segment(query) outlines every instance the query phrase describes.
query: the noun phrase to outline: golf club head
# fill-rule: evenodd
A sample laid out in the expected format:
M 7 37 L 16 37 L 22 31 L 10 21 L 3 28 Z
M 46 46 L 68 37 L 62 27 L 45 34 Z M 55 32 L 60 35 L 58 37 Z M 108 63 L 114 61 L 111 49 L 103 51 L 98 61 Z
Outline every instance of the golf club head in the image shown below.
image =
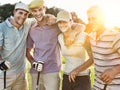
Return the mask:
M 38 85 L 36 85 L 36 90 L 40 90 L 38 88 Z

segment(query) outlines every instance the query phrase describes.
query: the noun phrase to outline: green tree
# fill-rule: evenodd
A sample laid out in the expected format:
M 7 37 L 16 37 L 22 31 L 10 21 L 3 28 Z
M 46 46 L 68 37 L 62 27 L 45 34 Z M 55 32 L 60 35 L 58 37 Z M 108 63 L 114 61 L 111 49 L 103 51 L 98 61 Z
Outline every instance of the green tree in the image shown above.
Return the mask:
M 4 21 L 5 19 L 13 14 L 13 10 L 15 5 L 13 4 L 3 4 L 5 5 L 1 5 L 0 8 L 0 22 Z
M 64 10 L 63 9 L 55 7 L 51 7 L 53 8 L 47 8 L 46 13 L 49 14 L 54 14 L 52 15 L 57 16 L 57 14 L 60 10 Z

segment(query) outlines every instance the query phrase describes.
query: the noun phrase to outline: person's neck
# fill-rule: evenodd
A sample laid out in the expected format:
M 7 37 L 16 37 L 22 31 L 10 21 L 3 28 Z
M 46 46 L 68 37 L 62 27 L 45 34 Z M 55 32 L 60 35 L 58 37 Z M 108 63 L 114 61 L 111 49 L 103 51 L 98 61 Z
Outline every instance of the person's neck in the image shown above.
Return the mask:
M 96 32 L 96 37 L 98 38 L 105 30 L 105 26 L 103 26 L 99 28 L 98 29 Z
M 100 26 L 96 32 L 97 33 L 103 33 L 105 29 L 105 26 L 101 26 L 101 28 Z
M 67 32 L 63 32 L 64 37 L 67 37 L 70 33 L 72 31 L 71 28 L 69 28 L 65 31 Z
M 18 24 L 17 24 L 15 20 L 13 19 L 15 18 L 10 18 L 9 20 L 12 25 L 18 29 L 22 26 Z
M 47 25 L 46 24 L 46 23 L 44 19 L 40 20 L 42 21 L 36 22 L 41 26 Z

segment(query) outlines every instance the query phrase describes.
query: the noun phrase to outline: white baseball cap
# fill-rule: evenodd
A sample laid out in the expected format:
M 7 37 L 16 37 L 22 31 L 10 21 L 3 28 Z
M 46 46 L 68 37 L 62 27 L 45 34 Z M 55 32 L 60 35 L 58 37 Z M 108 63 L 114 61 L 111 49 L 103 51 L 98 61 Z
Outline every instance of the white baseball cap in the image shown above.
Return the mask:
M 57 21 L 56 22 L 62 21 L 69 22 L 72 18 L 70 13 L 64 10 L 60 10 L 62 11 L 58 12 L 57 17 Z
M 28 4 L 27 6 L 25 3 L 20 2 L 15 5 L 15 9 L 21 9 L 26 11 L 29 12 Z

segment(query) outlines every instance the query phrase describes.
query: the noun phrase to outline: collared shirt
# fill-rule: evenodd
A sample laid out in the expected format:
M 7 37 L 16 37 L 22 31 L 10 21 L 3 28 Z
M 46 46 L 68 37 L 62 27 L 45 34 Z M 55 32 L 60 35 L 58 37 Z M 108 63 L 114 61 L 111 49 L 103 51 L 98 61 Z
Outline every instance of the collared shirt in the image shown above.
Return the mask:
M 0 46 L 4 47 L 3 48 L 1 51 L 1 55 L 4 61 L 5 60 L 6 60 L 10 62 L 11 63 L 11 67 L 8 71 L 7 69 L 7 74 L 10 75 L 19 73 L 25 70 L 26 64 L 25 56 L 26 54 L 26 40 L 28 33 L 29 30 L 32 23 L 32 22 L 29 21 L 31 20 L 26 21 L 19 29 L 19 30 L 10 23 L 9 19 L 10 18 L 6 19 L 6 21 L 0 24 Z M 2 73 L 0 70 L 0 75 L 2 75 Z
M 100 78 L 101 74 L 107 69 L 109 69 L 117 65 L 120 65 L 120 32 L 116 31 L 117 30 L 112 30 L 106 29 L 97 39 L 96 37 L 96 33 L 92 32 L 90 36 L 91 38 L 90 42 L 91 42 L 92 51 L 93 55 L 95 70 L 95 76 L 94 89 L 97 90 L 103 90 L 105 84 Z M 120 88 L 120 74 L 116 75 L 115 79 L 113 79 L 111 83 L 107 85 L 107 89 L 105 90 L 118 90 L 116 89 Z
M 60 32 L 57 26 L 58 25 L 47 26 L 49 25 L 40 26 L 36 24 L 36 25 L 33 26 L 30 31 L 28 37 L 27 44 L 27 48 L 34 48 L 34 60 L 37 61 L 43 61 L 44 63 L 43 69 L 43 73 L 46 73 L 59 72 L 59 71 L 61 67 L 60 54 L 60 50 L 57 37 L 58 37 L 59 32 Z M 37 72 L 33 69 L 31 69 L 31 73 L 35 73 Z

